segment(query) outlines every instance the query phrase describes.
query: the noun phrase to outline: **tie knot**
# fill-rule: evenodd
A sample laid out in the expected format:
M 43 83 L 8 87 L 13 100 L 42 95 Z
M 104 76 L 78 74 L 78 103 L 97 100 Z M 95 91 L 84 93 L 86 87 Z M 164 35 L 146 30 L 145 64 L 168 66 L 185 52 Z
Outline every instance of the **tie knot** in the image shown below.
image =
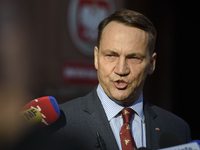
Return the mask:
M 130 121 L 134 112 L 134 110 L 130 108 L 124 108 L 121 112 L 124 124 L 125 123 L 130 123 Z

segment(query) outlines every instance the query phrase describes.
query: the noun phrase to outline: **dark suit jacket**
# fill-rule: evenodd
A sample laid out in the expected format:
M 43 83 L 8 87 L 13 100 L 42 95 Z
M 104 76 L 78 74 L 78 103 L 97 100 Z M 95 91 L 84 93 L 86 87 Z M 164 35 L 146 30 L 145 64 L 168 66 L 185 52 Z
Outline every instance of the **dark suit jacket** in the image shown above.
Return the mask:
M 117 144 L 113 133 L 101 103 L 98 97 L 96 92 L 96 88 L 87 95 L 70 101 L 60 105 L 61 111 L 62 109 L 62 114 L 58 122 L 62 122 L 62 128 L 54 134 L 59 138 L 62 139 L 59 144 L 62 145 L 59 147 L 65 149 L 67 148 L 76 149 L 96 150 L 100 149 L 99 146 L 97 136 L 97 131 L 101 137 L 100 137 L 103 142 L 108 150 L 115 150 L 119 149 Z M 162 132 L 167 131 L 171 131 L 175 132 L 182 138 L 183 142 L 187 142 L 191 140 L 190 131 L 188 124 L 185 121 L 173 114 L 154 105 L 144 102 L 144 110 L 146 130 L 146 146 L 152 150 L 159 149 L 159 139 Z

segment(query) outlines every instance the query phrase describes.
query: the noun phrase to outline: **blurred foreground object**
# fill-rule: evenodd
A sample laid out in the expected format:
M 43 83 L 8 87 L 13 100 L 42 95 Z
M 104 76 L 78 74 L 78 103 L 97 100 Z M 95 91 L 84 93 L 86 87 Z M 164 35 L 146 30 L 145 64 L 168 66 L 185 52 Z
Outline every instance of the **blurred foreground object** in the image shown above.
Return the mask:
M 23 127 L 19 114 L 20 110 L 26 102 L 30 97 L 30 92 L 28 87 L 30 78 L 29 77 L 29 73 L 28 68 L 29 60 L 27 56 L 27 49 L 28 35 L 25 27 L 22 23 L 21 16 L 19 13 L 19 8 L 18 3 L 10 0 L 5 0 L 0 2 L 0 84 L 0 129 L 0 149 L 8 149 L 13 147 L 26 133 L 22 131 L 27 131 Z

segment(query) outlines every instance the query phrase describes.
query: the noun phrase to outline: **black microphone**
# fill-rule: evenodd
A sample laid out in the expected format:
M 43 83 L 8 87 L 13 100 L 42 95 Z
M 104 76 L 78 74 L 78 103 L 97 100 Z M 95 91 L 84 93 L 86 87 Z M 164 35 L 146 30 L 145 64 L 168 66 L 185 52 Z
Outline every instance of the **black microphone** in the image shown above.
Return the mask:
M 178 134 L 174 132 L 170 131 L 166 131 L 162 133 L 159 140 L 159 144 L 160 148 L 165 148 L 174 146 L 184 144 L 184 143 Z

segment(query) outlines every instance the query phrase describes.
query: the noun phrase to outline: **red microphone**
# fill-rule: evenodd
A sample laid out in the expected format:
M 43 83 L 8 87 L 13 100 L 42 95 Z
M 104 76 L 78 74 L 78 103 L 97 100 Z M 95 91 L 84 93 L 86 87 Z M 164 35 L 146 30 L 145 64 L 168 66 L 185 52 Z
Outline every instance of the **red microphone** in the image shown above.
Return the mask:
M 44 97 L 38 98 L 32 101 L 25 105 L 22 109 L 22 111 L 29 110 L 27 109 L 33 108 L 37 110 L 41 113 L 42 117 L 42 120 L 40 126 L 43 127 L 47 126 L 53 123 L 59 118 L 60 114 L 60 110 L 57 102 L 54 97 L 50 96 L 46 96 Z

